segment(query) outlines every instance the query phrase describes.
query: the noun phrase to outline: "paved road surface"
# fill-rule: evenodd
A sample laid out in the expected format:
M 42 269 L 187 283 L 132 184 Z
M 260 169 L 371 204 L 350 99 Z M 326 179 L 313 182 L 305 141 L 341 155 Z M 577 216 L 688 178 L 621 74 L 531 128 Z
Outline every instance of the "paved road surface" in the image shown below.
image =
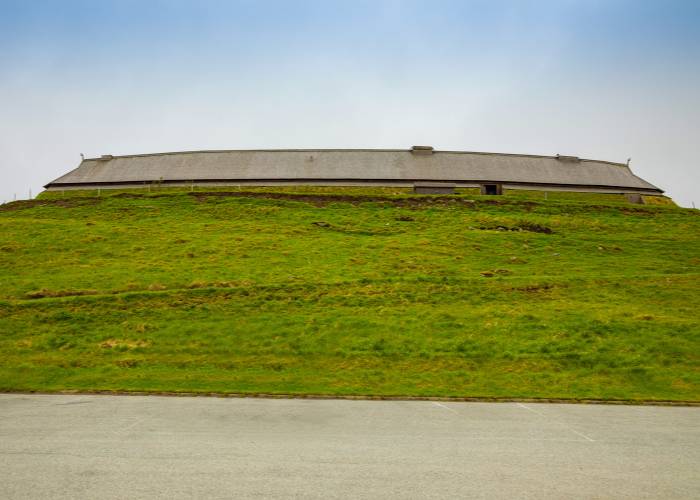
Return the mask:
M 100 396 L 0 395 L 0 499 L 304 498 L 492 498 L 572 499 L 581 498 L 644 499 L 700 498 L 700 408 L 494 403 L 452 403 L 388 401 L 290 400 Z

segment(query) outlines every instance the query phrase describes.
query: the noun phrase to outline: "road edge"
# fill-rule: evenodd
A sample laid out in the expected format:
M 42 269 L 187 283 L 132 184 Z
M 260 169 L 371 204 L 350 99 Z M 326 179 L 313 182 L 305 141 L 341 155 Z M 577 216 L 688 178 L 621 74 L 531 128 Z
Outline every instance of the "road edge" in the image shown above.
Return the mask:
M 186 397 L 277 399 L 341 400 L 376 401 L 426 401 L 449 402 L 500 403 L 529 403 L 574 404 L 621 405 L 656 406 L 673 406 L 700 407 L 700 401 L 684 400 L 648 400 L 614 399 L 564 398 L 488 397 L 458 397 L 424 396 L 378 395 L 357 395 L 262 393 L 228 393 L 206 392 L 130 391 L 106 390 L 59 390 L 55 391 L 9 390 L 1 390 L 0 394 L 9 395 L 81 395 Z

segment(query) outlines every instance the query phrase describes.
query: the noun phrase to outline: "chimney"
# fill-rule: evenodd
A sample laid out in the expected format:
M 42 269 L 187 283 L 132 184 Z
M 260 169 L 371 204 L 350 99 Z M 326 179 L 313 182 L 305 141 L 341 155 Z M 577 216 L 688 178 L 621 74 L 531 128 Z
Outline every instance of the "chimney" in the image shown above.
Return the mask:
M 410 151 L 411 151 L 412 154 L 417 155 L 429 155 L 433 154 L 434 148 L 431 146 L 417 146 L 413 145 Z
M 560 161 L 565 162 L 571 162 L 575 163 L 580 162 L 580 158 L 576 156 L 568 156 L 557 154 L 555 158 Z

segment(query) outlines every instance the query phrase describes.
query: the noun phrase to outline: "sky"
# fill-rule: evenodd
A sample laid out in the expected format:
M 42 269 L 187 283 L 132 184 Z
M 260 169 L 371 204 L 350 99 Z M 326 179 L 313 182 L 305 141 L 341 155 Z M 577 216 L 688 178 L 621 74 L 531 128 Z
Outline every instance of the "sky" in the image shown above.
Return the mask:
M 621 162 L 630 158 L 633 172 L 663 189 L 682 206 L 700 205 L 700 1 L 588 0 L 533 1 L 363 0 L 282 1 L 0 0 L 0 202 L 36 195 L 46 183 L 79 165 L 81 152 L 85 157 L 203 149 L 339 148 L 409 148 L 413 145 L 431 145 L 437 149 L 575 156 Z

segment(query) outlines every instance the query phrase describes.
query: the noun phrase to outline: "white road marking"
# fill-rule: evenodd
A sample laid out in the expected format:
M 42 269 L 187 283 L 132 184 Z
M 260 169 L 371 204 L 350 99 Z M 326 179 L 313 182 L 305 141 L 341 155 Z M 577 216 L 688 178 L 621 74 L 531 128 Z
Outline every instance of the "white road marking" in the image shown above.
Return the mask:
M 563 427 L 590 442 L 595 442 L 595 440 L 584 434 L 572 428 L 566 424 L 557 420 L 553 420 L 553 422 Z M 549 418 L 547 415 L 539 411 L 529 407 L 522 403 L 515 403 L 520 407 L 530 411 L 544 418 Z
M 145 417 L 137 419 L 130 424 L 114 431 L 111 432 L 116 435 L 120 435 L 123 433 L 125 433 L 139 424 L 149 419 L 147 418 L 149 417 Z
M 545 415 L 542 413 L 525 405 L 525 404 L 518 402 L 519 403 L 515 403 L 522 408 L 523 408 L 539 415 L 544 417 Z
M 456 410 L 438 402 L 433 401 L 432 403 L 435 405 L 450 411 L 454 413 L 458 413 Z

